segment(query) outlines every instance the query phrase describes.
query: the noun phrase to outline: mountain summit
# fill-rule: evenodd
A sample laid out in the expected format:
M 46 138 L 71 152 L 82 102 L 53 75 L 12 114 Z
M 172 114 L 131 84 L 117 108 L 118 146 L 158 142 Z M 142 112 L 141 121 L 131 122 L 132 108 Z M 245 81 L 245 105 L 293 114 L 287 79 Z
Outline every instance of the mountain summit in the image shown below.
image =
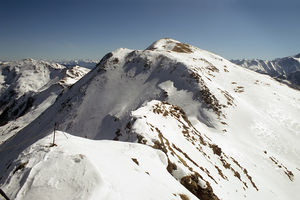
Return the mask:
M 109 53 L 87 74 L 73 85 L 64 89 L 51 106 L 12 138 L 0 146 L 0 175 L 0 186 L 11 198 L 20 199 L 198 199 L 291 199 L 297 194 L 300 183 L 300 149 L 299 92 L 268 77 L 240 67 L 221 57 L 212 53 L 172 39 L 160 39 L 144 50 L 133 50 L 122 48 Z M 53 127 L 56 131 L 56 145 L 48 145 L 52 141 Z

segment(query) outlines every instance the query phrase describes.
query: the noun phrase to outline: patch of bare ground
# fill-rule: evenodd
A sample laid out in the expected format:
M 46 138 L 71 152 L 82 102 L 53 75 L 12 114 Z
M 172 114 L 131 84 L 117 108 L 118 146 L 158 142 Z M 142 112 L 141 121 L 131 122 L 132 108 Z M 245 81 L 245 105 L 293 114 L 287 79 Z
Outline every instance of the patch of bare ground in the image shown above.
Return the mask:
M 138 166 L 139 164 L 139 163 L 137 159 L 135 158 L 131 158 L 133 162 L 135 162 Z
M 222 151 L 222 149 L 215 144 L 209 144 L 209 146 L 213 151 L 213 153 L 219 156 L 224 168 L 226 169 L 230 169 L 233 173 L 235 177 L 236 177 L 243 183 L 246 188 L 248 188 L 247 183 L 242 180 L 241 177 L 240 173 L 233 168 L 231 164 L 226 161 L 223 157 L 222 155 L 223 153 L 225 157 L 227 157 Z M 258 190 L 256 186 L 252 180 L 252 177 L 248 175 L 248 174 L 247 170 L 242 167 L 241 166 L 236 160 L 231 157 L 231 158 L 236 165 L 243 170 L 243 171 L 246 175 L 248 179 L 249 179 L 255 189 L 256 188 Z M 221 177 L 225 179 L 225 177 L 221 170 L 216 166 L 215 166 L 218 171 L 218 172 Z
M 201 85 L 201 89 L 198 94 L 195 95 L 195 98 L 199 100 L 203 100 L 209 109 L 212 109 L 217 115 L 220 120 L 221 117 L 225 118 L 224 112 L 223 114 L 222 111 L 222 107 L 227 106 L 222 104 L 221 104 L 215 96 L 211 93 L 209 89 L 205 84 L 205 83 L 202 78 L 199 74 L 193 71 L 190 72 L 190 77 L 196 81 L 197 83 Z
M 201 145 L 207 146 L 205 145 L 209 144 L 212 149 L 214 153 L 220 156 L 221 154 L 221 149 L 216 145 L 215 145 L 207 143 L 201 135 L 193 126 L 189 121 L 186 116 L 184 112 L 180 107 L 168 104 L 169 114 L 174 117 L 180 122 L 182 126 L 178 126 L 183 129 L 182 132 L 185 137 L 187 141 L 191 142 L 198 150 L 201 153 L 208 159 L 210 159 L 210 155 L 209 157 L 203 150 L 203 149 Z M 185 153 L 174 144 L 172 144 L 172 148 L 173 148 L 178 152 L 182 154 L 188 160 L 192 163 L 202 171 L 217 184 L 216 180 L 211 176 L 208 170 L 200 166 L 194 161 Z M 164 104 L 162 107 L 161 102 L 153 107 L 155 113 L 159 114 L 163 114 L 167 108 Z M 182 163 L 187 167 L 190 168 L 182 158 L 174 151 L 172 155 L 176 155 L 181 162 Z M 218 172 L 223 179 L 225 177 L 222 171 L 218 170 Z M 207 140 L 211 141 L 208 137 Z M 186 124 L 184 122 L 185 120 Z M 181 120 L 184 119 L 183 121 Z M 212 164 L 215 166 L 213 163 Z
M 191 49 L 190 45 L 182 43 L 176 43 L 172 50 L 172 51 L 180 53 L 192 53 L 193 51 Z
M 223 179 L 228 180 L 228 178 L 224 175 L 222 171 L 219 167 L 215 165 L 216 170 L 217 168 L 218 173 Z
M 216 67 L 210 62 L 203 58 L 200 58 L 200 60 L 206 64 L 205 69 L 207 70 L 208 74 L 209 75 L 214 77 L 215 76 L 211 73 L 216 72 L 218 73 L 219 71 L 220 70 Z
M 178 106 L 172 105 L 167 102 L 161 102 L 153 105 L 153 112 L 159 115 L 172 117 L 179 122 L 178 126 L 182 131 L 183 136 L 201 152 L 213 166 L 214 166 L 218 173 L 223 179 L 228 180 L 228 179 L 220 168 L 216 164 L 211 161 L 211 157 L 215 155 L 218 156 L 220 161 L 224 168 L 230 170 L 233 174 L 244 186 L 244 190 L 249 187 L 246 182 L 242 180 L 241 174 L 245 173 L 245 175 L 249 180 L 254 188 L 258 190 L 247 170 L 240 165 L 237 161 L 232 158 L 227 156 L 218 145 L 209 143 L 212 141 L 206 136 L 200 133 L 196 130 L 188 119 L 184 111 Z M 159 129 L 148 122 L 146 122 L 147 124 L 153 132 L 157 132 L 159 139 L 153 142 L 154 143 L 153 148 L 159 149 L 163 151 L 166 155 L 168 159 L 168 164 L 167 169 L 170 174 L 175 170 L 181 167 L 187 168 L 192 174 L 205 182 L 209 184 L 198 172 L 193 169 L 193 166 L 199 169 L 206 174 L 208 178 L 212 180 L 217 184 L 216 180 L 211 176 L 209 171 L 201 166 L 193 160 L 190 156 L 168 140 Z M 194 194 L 198 197 L 202 194 L 201 191 L 206 190 L 205 194 L 211 194 L 213 188 L 209 187 L 204 189 L 199 186 L 195 186 L 194 184 L 199 182 L 191 181 L 196 178 L 187 176 L 185 177 L 176 177 L 182 184 Z M 204 146 L 210 147 L 213 154 L 207 155 L 204 150 Z M 140 144 L 144 137 L 139 137 Z M 233 163 L 228 162 L 230 158 L 232 159 Z M 177 164 L 173 163 L 175 158 Z M 208 140 L 203 140 L 205 136 Z M 215 197 L 211 197 L 212 200 Z M 206 199 L 202 197 L 201 199 Z
M 147 142 L 147 140 L 141 135 L 137 134 L 136 138 L 137 136 L 137 142 L 141 144 L 146 144 Z
M 244 87 L 242 86 L 236 86 L 238 87 L 234 88 L 234 92 L 239 93 L 245 92 L 244 91 Z
M 180 198 L 183 200 L 189 200 L 189 197 L 186 195 L 181 193 L 180 195 L 179 193 Z
M 184 155 L 185 159 L 186 158 L 197 167 L 205 173 L 207 174 L 207 176 L 217 184 L 218 184 L 215 179 L 211 176 L 209 171 L 208 170 L 203 168 L 204 167 L 201 167 L 193 160 L 184 152 L 174 144 L 171 145 L 179 152 Z
M 232 167 L 230 167 L 230 169 L 233 173 L 235 177 L 239 179 L 244 185 L 247 189 L 248 187 L 248 186 L 246 182 L 241 179 L 241 176 L 239 172 L 237 171 Z
M 256 185 L 253 181 L 251 176 L 249 175 L 247 170 L 244 168 L 243 171 L 244 173 L 250 181 L 253 187 L 258 191 L 259 190 Z
M 217 183 L 210 174 L 208 170 L 201 167 L 194 161 L 185 153 L 180 149 L 178 148 L 173 144 L 171 145 L 167 138 L 164 137 L 160 130 L 156 127 L 154 127 L 157 133 L 158 133 L 159 141 L 154 142 L 153 148 L 159 149 L 163 151 L 167 156 L 168 160 L 168 164 L 167 169 L 171 175 L 173 171 L 177 169 L 177 168 L 176 164 L 172 163 L 169 158 L 170 154 L 176 157 L 180 162 L 182 164 L 193 173 L 194 173 L 198 180 L 199 178 L 205 182 L 206 182 L 207 187 L 206 188 L 202 188 L 198 185 L 198 181 L 196 182 L 191 182 L 187 181 L 187 176 L 180 179 L 180 183 L 190 191 L 198 197 L 202 197 L 199 199 L 214 199 L 218 200 L 218 198 L 213 192 L 213 190 L 208 182 L 205 180 L 203 178 L 200 174 L 194 171 L 192 167 L 190 167 L 187 163 L 178 153 L 178 152 L 182 154 L 187 159 L 205 173 L 217 184 Z M 196 184 L 197 186 L 194 185 Z
M 226 169 L 230 169 L 231 165 L 232 164 L 228 163 L 221 155 L 220 160 L 221 161 L 224 168 Z
M 185 177 L 181 178 L 180 183 L 184 186 L 197 197 L 202 200 L 219 200 L 219 199 L 214 193 L 212 188 L 208 182 L 206 182 L 206 188 L 202 188 L 202 187 L 198 185 L 200 175 L 196 173 Z
M 119 63 L 119 59 L 118 58 L 114 58 L 112 61 L 113 64 L 115 64 Z
M 157 104 L 153 106 L 153 112 L 160 115 L 173 117 L 180 122 L 179 128 L 181 128 L 183 134 L 187 141 L 191 142 L 208 160 L 215 168 L 220 176 L 227 181 L 228 179 L 220 168 L 214 163 L 210 159 L 212 157 L 206 154 L 203 147 L 206 146 L 210 147 L 213 153 L 218 156 L 225 169 L 229 169 L 237 179 L 239 179 L 244 185 L 244 189 L 248 187 L 246 182 L 242 180 L 240 173 L 244 172 L 254 187 L 256 187 L 251 177 L 246 170 L 244 170 L 238 162 L 234 163 L 243 170 L 235 170 L 233 167 L 236 165 L 229 163 L 228 159 L 230 159 L 226 154 L 222 152 L 222 149 L 215 144 L 209 143 L 210 139 L 206 136 L 208 140 L 204 140 L 202 134 L 197 131 L 190 122 L 187 117 L 184 111 L 180 107 L 172 105 L 166 102 L 162 102 Z M 214 178 L 206 168 L 204 168 L 194 161 L 188 154 L 184 152 L 174 144 L 169 142 L 167 138 L 165 138 L 160 130 L 149 123 L 147 124 L 158 133 L 159 140 L 155 142 L 153 147 L 161 150 L 167 154 L 168 160 L 168 164 L 167 169 L 171 175 L 181 164 L 189 170 L 192 174 L 205 182 L 209 184 L 199 173 L 194 170 L 192 166 L 198 168 L 207 175 L 207 177 L 213 181 L 218 184 Z M 211 187 L 203 189 L 200 185 L 197 186 L 194 184 L 199 182 L 192 182 L 196 178 L 187 176 L 179 179 L 183 185 L 198 197 L 205 194 L 211 194 L 210 199 L 214 198 L 210 191 L 212 191 Z M 177 167 L 177 164 L 171 162 L 170 156 L 174 156 L 173 160 L 174 162 L 174 158 L 179 161 Z M 204 199 L 207 197 L 203 197 L 199 199 Z M 201 193 L 203 190 L 207 192 Z
M 213 109 L 215 113 L 219 116 L 221 116 L 221 109 L 222 107 L 218 100 L 210 91 L 207 87 L 202 87 L 201 91 L 200 89 L 200 94 L 203 101 L 204 99 L 204 101 L 209 108 Z
M 18 171 L 24 169 L 25 167 L 28 163 L 28 160 L 27 162 L 23 162 L 21 163 L 14 169 L 13 174 L 14 174 Z
M 183 129 L 182 132 L 186 139 L 194 145 L 200 141 L 200 144 L 205 145 L 207 145 L 200 133 L 196 130 L 188 119 L 185 112 L 184 113 L 183 109 L 175 105 L 170 105 L 170 104 L 166 102 L 161 102 L 163 103 L 159 103 L 153 106 L 153 112 L 157 114 L 168 115 L 169 115 L 175 118 L 182 126 L 179 127 Z M 206 137 L 209 141 L 211 139 L 206 136 Z
M 213 144 L 209 144 L 210 147 L 213 151 L 213 153 L 219 156 L 221 156 L 222 152 L 221 148 L 219 147 L 217 146 L 219 145 Z
M 172 162 L 168 159 L 168 163 L 167 170 L 171 175 L 173 171 L 176 170 L 177 170 L 177 165 L 176 164 Z
M 227 125 L 227 123 L 223 121 L 219 122 L 224 125 Z
M 285 174 L 287 175 L 291 182 L 292 181 L 294 180 L 294 173 L 293 175 L 292 171 L 288 170 L 288 168 L 277 160 L 275 157 L 271 156 L 269 157 L 271 161 L 275 163 L 278 167 L 283 169 Z
M 234 98 L 226 91 L 219 88 L 218 87 L 219 92 L 220 90 L 222 94 L 223 94 L 227 101 L 227 105 L 230 106 L 231 106 L 235 105 L 234 100 Z
M 236 161 L 233 157 L 230 157 L 233 162 L 240 168 L 249 180 L 254 188 L 258 191 L 258 189 L 256 185 L 253 181 L 251 176 L 249 175 L 247 170 L 245 170 L 247 169 L 243 167 L 238 163 L 237 159 Z

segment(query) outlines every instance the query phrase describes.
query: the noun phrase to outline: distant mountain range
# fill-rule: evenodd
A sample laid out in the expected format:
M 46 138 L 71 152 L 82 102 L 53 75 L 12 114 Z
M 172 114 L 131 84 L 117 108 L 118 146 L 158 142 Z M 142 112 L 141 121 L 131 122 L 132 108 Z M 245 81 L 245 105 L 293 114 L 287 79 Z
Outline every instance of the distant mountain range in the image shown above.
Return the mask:
M 270 61 L 266 60 L 254 59 L 246 59 L 232 60 L 230 61 L 234 63 L 246 68 L 263 74 L 267 74 L 279 81 L 287 84 L 290 86 L 300 89 L 300 54 L 296 54 L 298 55 L 281 58 L 280 58 Z
M 90 69 L 94 68 L 96 65 L 100 60 L 94 60 L 84 59 L 81 59 L 77 60 L 71 60 L 53 61 L 56 62 L 67 67 L 79 66 L 84 67 Z

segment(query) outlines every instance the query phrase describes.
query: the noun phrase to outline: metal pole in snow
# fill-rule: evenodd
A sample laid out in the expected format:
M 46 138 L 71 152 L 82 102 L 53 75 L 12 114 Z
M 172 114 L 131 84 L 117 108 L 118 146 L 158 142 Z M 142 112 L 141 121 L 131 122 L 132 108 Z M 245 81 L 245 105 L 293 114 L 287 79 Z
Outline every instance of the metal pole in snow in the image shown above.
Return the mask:
M 10 200 L 7 196 L 2 189 L 0 189 L 0 193 L 6 200 Z
M 55 122 L 54 124 L 54 131 L 53 142 L 52 146 L 55 146 L 55 133 L 57 124 Z

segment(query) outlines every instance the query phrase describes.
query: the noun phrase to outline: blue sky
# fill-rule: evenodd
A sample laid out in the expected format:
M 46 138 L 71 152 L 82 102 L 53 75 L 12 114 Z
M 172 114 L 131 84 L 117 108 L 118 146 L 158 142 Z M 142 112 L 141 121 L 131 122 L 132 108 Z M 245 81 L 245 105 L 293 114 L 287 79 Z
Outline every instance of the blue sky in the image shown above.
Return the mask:
M 72 59 L 77 58 L 100 59 L 108 52 L 120 47 L 135 49 L 144 49 L 156 40 L 165 37 L 173 38 L 216 53 L 228 59 L 243 58 L 255 58 L 270 59 L 292 55 L 300 53 L 300 1 L 294 0 L 206 0 L 25 0 L 0 0 L 0 60 L 7 60 L 20 59 L 29 57 L 37 59 Z

